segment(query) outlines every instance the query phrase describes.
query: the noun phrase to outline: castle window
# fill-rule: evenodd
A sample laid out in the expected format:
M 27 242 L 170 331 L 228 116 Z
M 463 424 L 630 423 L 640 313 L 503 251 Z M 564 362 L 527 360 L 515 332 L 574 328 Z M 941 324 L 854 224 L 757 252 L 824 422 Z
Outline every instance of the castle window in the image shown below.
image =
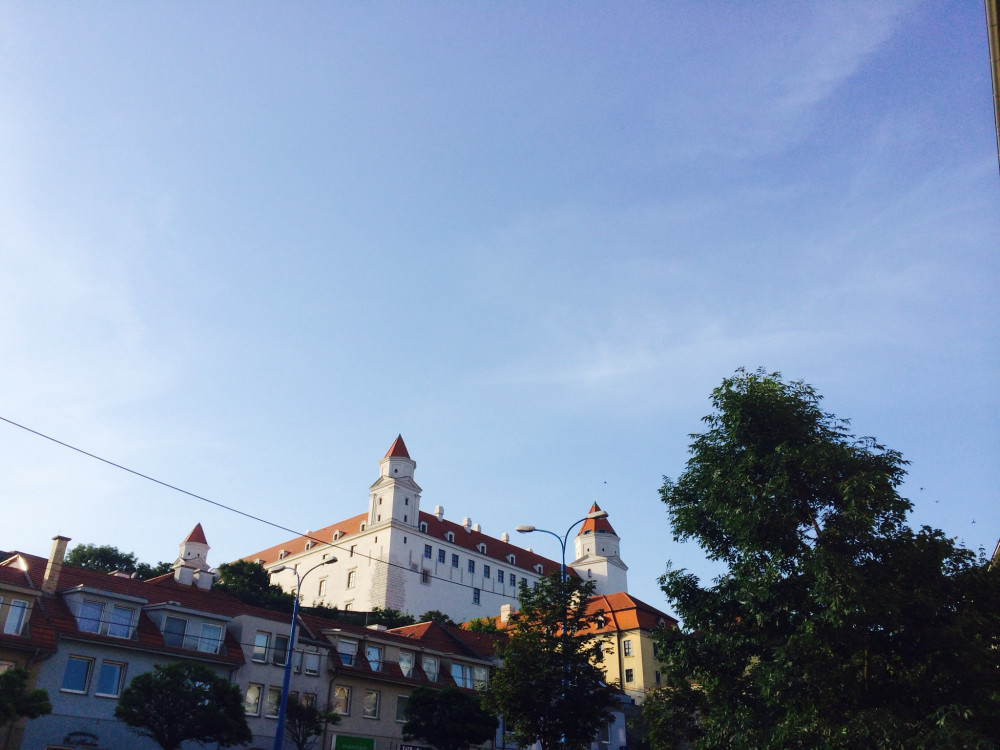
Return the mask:
M 543 568 L 542 564 L 538 563 L 536 563 L 533 567 L 536 573 L 541 574 L 543 573 Z
M 429 585 L 431 581 L 430 571 L 424 568 L 421 572 L 421 583 L 424 584 Z
M 634 683 L 634 669 L 625 669 L 625 683 Z
M 451 565 L 454 569 L 459 567 L 459 558 L 458 554 L 452 554 L 451 559 Z
M 426 533 L 428 530 L 428 526 L 426 522 L 420 522 L 419 527 L 420 531 Z
M 479 543 L 477 546 L 478 551 L 483 554 L 486 554 L 487 547 L 485 543 Z
M 625 639 L 622 644 L 623 655 L 627 657 L 632 656 L 632 644 L 630 639 Z
M 450 531 L 446 532 L 445 537 L 449 542 L 454 542 L 454 532 Z
M 490 565 L 484 563 L 483 570 L 483 578 L 489 579 L 491 575 L 491 570 Z
M 516 564 L 516 559 L 515 554 L 511 553 L 506 556 L 506 558 L 507 562 L 511 564 Z
M 473 603 L 479 606 L 481 596 L 480 589 L 474 587 L 473 592 Z
M 408 507 L 408 497 L 404 498 L 404 505 L 407 505 Z
M 334 532 L 333 537 L 333 541 L 337 541 L 342 536 L 341 531 L 338 530 Z
M 364 522 L 363 521 L 360 525 L 360 530 L 363 531 L 366 529 L 366 523 Z
M 473 559 L 469 559 L 467 565 L 468 572 L 471 574 L 475 574 L 475 562 Z
M 501 585 L 504 581 L 504 572 L 502 569 L 498 569 L 497 574 L 497 581 L 501 583 Z
M 428 544 L 424 544 L 424 552 L 423 556 L 427 559 L 432 559 L 432 546 Z
M 516 585 L 516 576 L 513 572 L 509 574 L 509 585 L 513 587 L 514 586 Z
M 440 563 L 444 563 L 445 561 L 445 550 L 443 549 L 439 549 L 438 552 L 438 562 Z

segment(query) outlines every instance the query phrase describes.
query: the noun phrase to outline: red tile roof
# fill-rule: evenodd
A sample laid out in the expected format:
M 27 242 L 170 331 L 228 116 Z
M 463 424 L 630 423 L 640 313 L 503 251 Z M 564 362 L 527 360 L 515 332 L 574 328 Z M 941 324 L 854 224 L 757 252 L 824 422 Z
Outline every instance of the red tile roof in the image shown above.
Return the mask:
M 205 544 L 207 545 L 207 541 L 201 524 L 198 523 L 183 542 L 189 542 Z
M 601 533 L 608 533 L 617 535 L 606 517 L 605 518 L 589 519 L 585 520 L 580 530 L 579 534 Z M 588 513 L 593 513 L 601 510 L 595 501 Z
M 243 560 L 250 562 L 260 559 L 265 564 L 276 562 L 279 558 L 280 552 L 284 551 L 290 554 L 298 554 L 305 551 L 307 543 L 327 544 L 336 549 L 348 550 L 349 546 L 333 542 L 334 534 L 339 531 L 341 539 L 360 531 L 361 523 L 366 522 L 368 518 L 368 513 L 363 513 L 353 517 L 325 527 L 250 555 L 244 556 Z
M 410 459 L 410 455 L 409 455 L 400 433 L 387 453 L 384 458 L 388 458 L 393 457 Z

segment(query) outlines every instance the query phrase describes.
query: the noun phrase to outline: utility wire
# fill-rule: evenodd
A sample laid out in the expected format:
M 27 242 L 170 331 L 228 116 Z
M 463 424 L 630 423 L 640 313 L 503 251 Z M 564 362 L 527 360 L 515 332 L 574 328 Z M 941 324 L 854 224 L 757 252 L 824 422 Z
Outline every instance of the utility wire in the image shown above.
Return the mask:
M 269 526 L 341 551 L 349 551 L 349 547 L 317 538 L 308 533 L 303 533 L 220 502 L 215 501 L 97 455 L 38 431 L 0 415 L 0 420 L 51 442 L 116 468 L 188 496 Z M 429 578 L 471 589 L 476 589 L 508 599 L 516 600 L 518 596 L 492 590 L 486 590 L 479 586 L 429 574 Z M 354 557 L 365 558 L 373 562 L 380 563 L 414 574 L 423 575 L 423 569 L 413 569 L 404 565 L 355 551 Z

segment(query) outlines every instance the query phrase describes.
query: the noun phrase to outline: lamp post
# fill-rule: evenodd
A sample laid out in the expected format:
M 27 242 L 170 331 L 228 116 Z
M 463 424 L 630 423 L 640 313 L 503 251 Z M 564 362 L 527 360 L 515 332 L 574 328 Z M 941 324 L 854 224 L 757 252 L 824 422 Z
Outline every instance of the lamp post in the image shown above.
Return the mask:
M 589 513 L 584 517 L 572 523 L 563 536 L 551 531 L 537 528 L 531 525 L 520 525 L 516 527 L 516 532 L 523 533 L 539 532 L 549 534 L 555 537 L 560 543 L 562 552 L 561 565 L 561 579 L 564 583 L 566 576 L 566 549 L 569 534 L 578 524 L 587 520 L 592 520 L 606 518 L 609 514 L 603 510 L 598 510 Z
M 285 565 L 272 569 L 269 573 L 274 574 L 291 570 L 297 579 L 296 593 L 294 602 L 290 636 L 285 664 L 278 719 L 274 743 L 274 750 L 283 750 L 285 715 L 289 690 L 292 665 L 292 658 L 297 628 L 297 619 L 301 586 L 302 582 L 307 575 L 319 567 L 337 562 L 337 557 L 332 557 L 312 567 L 300 576 L 298 572 L 294 567 Z
M 557 533 L 543 529 L 539 529 L 531 525 L 520 525 L 516 527 L 516 532 L 523 533 L 540 532 L 552 535 L 559 541 L 562 553 L 560 571 L 563 590 L 566 579 L 566 548 L 570 532 L 580 523 L 588 520 L 606 518 L 609 514 L 603 510 L 597 510 L 589 513 L 583 518 L 573 522 L 569 527 L 564 535 L 560 537 Z M 560 637 L 562 649 L 563 670 L 562 681 L 563 702 L 566 700 L 567 667 L 565 659 L 565 640 L 567 636 L 566 632 L 567 628 L 564 620 Z M 565 602 L 564 606 L 568 607 L 569 603 Z

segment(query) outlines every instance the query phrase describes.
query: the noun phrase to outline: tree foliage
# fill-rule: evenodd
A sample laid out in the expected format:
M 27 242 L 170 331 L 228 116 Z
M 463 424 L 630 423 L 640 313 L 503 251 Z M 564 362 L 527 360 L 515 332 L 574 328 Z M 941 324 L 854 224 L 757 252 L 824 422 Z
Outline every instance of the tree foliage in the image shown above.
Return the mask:
M 467 623 L 466 627 L 469 631 L 484 634 L 497 634 L 500 632 L 498 627 L 494 618 L 484 617 L 480 618 L 474 618 Z
M 52 712 L 52 707 L 46 691 L 41 689 L 27 690 L 28 672 L 20 668 L 13 668 L 0 673 L 0 728 L 22 717 L 33 718 Z
M 239 560 L 232 563 L 219 565 L 219 569 L 221 577 L 214 587 L 225 592 L 247 604 L 288 613 L 293 611 L 295 595 L 284 591 L 280 586 L 271 583 L 269 572 L 259 563 Z
M 64 562 L 69 565 L 95 571 L 110 573 L 116 572 L 135 573 L 142 579 L 147 579 L 167 573 L 171 570 L 171 564 L 167 562 L 160 562 L 153 566 L 147 563 L 138 561 L 134 553 L 121 551 L 116 547 L 108 545 L 78 544 L 66 556 Z
M 613 718 L 610 711 L 615 699 L 615 689 L 605 683 L 605 676 L 599 665 L 604 656 L 602 643 L 595 631 L 602 612 L 586 612 L 586 602 L 595 587 L 593 581 L 583 582 L 572 576 L 563 581 L 558 573 L 543 579 L 537 588 L 521 587 L 519 594 L 519 611 L 512 615 L 506 638 L 498 642 L 497 653 L 502 663 L 490 680 L 486 698 L 487 706 L 502 717 L 519 746 L 528 746 L 540 740 L 543 750 L 560 747 L 570 750 L 589 747 L 599 728 Z
M 341 716 L 332 713 L 321 711 L 315 703 L 305 704 L 290 698 L 287 702 L 285 716 L 285 736 L 292 741 L 298 750 L 309 750 L 315 744 L 315 739 L 323 733 L 326 724 L 338 724 Z
M 911 504 L 898 493 L 907 462 L 895 451 L 850 433 L 848 423 L 820 410 L 820 396 L 804 382 L 784 383 L 779 374 L 739 371 L 712 393 L 713 413 L 704 419 L 708 430 L 694 436 L 687 468 L 676 482 L 666 479 L 661 490 L 677 540 L 695 539 L 712 559 L 725 563 L 727 570 L 707 588 L 685 570 L 668 570 L 660 584 L 684 622 L 684 631 L 665 631 L 660 637 L 667 685 L 648 709 L 647 721 L 660 721 L 661 737 L 693 735 L 698 747 L 764 748 L 809 747 L 971 747 L 1000 742 L 1000 572 L 930 527 L 914 531 L 905 524 Z
M 421 686 L 411 691 L 407 707 L 407 720 L 403 728 L 404 739 L 423 740 L 438 750 L 459 750 L 464 747 L 481 744 L 492 739 L 497 727 L 497 718 L 484 708 L 476 697 L 456 687 L 449 686 L 439 690 Z
M 443 612 L 435 609 L 436 610 L 430 610 L 421 615 L 418 622 L 434 622 L 443 626 L 457 626 L 450 616 Z
M 183 742 L 217 743 L 220 748 L 249 742 L 252 737 L 244 715 L 243 700 L 238 686 L 219 676 L 206 666 L 192 662 L 179 662 L 168 665 L 156 665 L 154 671 L 137 675 L 122 693 L 115 711 L 115 716 L 130 726 L 135 733 L 149 738 L 165 750 L 177 750 Z

